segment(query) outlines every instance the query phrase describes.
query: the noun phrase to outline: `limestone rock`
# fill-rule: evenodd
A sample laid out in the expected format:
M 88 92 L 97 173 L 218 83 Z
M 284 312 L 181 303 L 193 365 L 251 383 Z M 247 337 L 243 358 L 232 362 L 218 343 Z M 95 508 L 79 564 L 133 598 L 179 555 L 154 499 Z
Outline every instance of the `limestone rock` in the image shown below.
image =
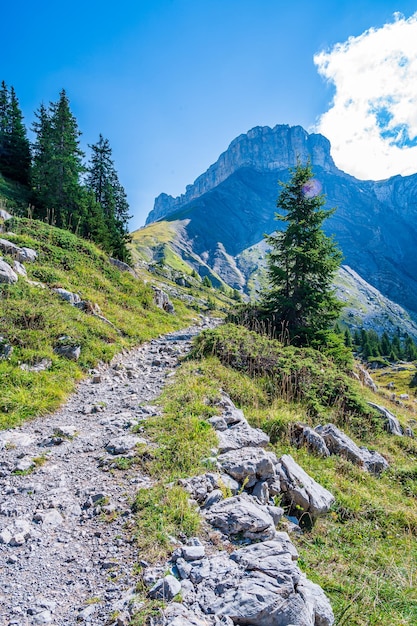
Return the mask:
M 330 453 L 322 436 L 317 431 L 310 427 L 302 424 L 295 424 L 292 429 L 291 436 L 292 442 L 298 447 L 305 445 L 309 451 L 323 457 L 328 457 Z
M 214 505 L 207 511 L 206 516 L 209 523 L 215 527 L 221 530 L 224 534 L 234 536 L 238 534 L 249 539 L 258 539 L 263 540 L 271 538 L 275 535 L 275 526 L 273 518 L 267 511 L 262 509 L 258 506 L 247 496 L 243 494 L 241 495 L 228 498 Z
M 254 486 L 258 480 L 273 479 L 275 476 L 274 459 L 274 455 L 265 451 L 264 449 L 255 447 L 249 447 L 238 450 L 233 450 L 220 455 L 218 458 L 218 462 L 224 471 L 240 482 L 246 481 L 245 484 L 247 488 Z
M 357 446 L 348 436 L 331 423 L 324 426 L 318 426 L 316 429 L 324 439 L 331 454 L 338 454 L 351 461 L 351 462 L 364 468 L 371 473 L 379 473 L 388 467 L 388 463 L 379 453 L 370 451 L 366 448 Z
M 152 287 L 154 291 L 154 300 L 156 305 L 160 308 L 169 313 L 174 313 L 175 309 L 167 294 L 161 289 L 156 287 Z
M 29 262 L 34 262 L 37 258 L 38 255 L 36 251 L 30 248 L 24 247 L 23 247 L 18 250 L 17 255 L 16 257 L 18 261 L 22 263 Z
M 13 269 L 15 272 L 15 273 L 24 277 L 28 276 L 27 275 L 27 273 L 26 269 L 22 263 L 15 259 L 13 265 Z
M 67 302 L 73 306 L 77 305 L 76 304 L 81 302 L 81 297 L 77 294 L 62 288 L 52 288 L 51 290 L 57 294 L 61 299 Z
M 237 450 L 248 447 L 265 447 L 269 442 L 269 437 L 262 430 L 253 428 L 245 421 L 240 421 L 226 430 L 217 433 L 219 443 L 218 445 L 220 452 L 225 452 L 231 450 Z
M 113 455 L 121 455 L 126 454 L 135 449 L 138 443 L 146 443 L 144 439 L 131 434 L 127 434 L 113 439 L 107 443 L 105 447 L 106 451 Z
M 8 263 L 0 258 L 0 283 L 11 284 L 15 284 L 18 280 L 18 276 Z
M 285 496 L 286 501 L 290 504 L 300 507 L 302 511 L 309 514 L 313 520 L 318 517 L 327 513 L 335 500 L 334 496 L 326 489 L 320 485 L 301 468 L 293 459 L 290 455 L 283 455 L 279 461 L 278 472 L 281 484 L 281 488 Z
M 148 594 L 151 599 L 159 599 L 163 600 L 168 601 L 172 600 L 181 590 L 181 584 L 173 575 L 168 575 L 163 578 L 157 581 L 155 585 L 151 588 Z
M 389 410 L 384 407 L 368 401 L 369 406 L 373 408 L 386 420 L 385 425 L 386 430 L 391 434 L 402 436 L 403 432 L 402 428 L 398 420 Z

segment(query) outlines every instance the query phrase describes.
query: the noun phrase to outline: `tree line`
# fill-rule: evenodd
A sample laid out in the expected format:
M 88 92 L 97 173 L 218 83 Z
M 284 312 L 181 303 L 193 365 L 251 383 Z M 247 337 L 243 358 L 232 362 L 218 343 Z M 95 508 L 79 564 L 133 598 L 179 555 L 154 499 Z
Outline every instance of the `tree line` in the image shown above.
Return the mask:
M 335 330 L 339 334 L 344 334 L 344 341 L 346 346 L 352 349 L 365 359 L 369 361 L 381 359 L 385 359 L 395 363 L 400 360 L 413 361 L 417 360 L 417 345 L 409 334 L 401 335 L 399 331 L 395 332 L 391 338 L 385 330 L 380 336 L 375 330 L 355 329 L 353 333 L 348 329 L 343 332 L 338 325 Z
M 68 97 L 65 90 L 60 91 L 58 102 L 51 102 L 47 107 L 42 103 L 35 113 L 35 121 L 31 128 L 35 139 L 30 143 L 14 87 L 9 88 L 3 80 L 0 89 L 0 173 L 5 177 L 26 187 L 30 192 L 31 215 L 36 219 L 45 220 L 53 225 L 73 231 L 83 237 L 91 239 L 111 255 L 124 261 L 130 260 L 127 245 L 129 239 L 128 222 L 130 218 L 129 207 L 125 191 L 119 180 L 112 156 L 112 151 L 109 141 L 100 134 L 97 143 L 88 146 L 91 151 L 89 160 L 85 162 L 85 155 L 80 146 L 80 131 L 75 117 L 71 111 Z

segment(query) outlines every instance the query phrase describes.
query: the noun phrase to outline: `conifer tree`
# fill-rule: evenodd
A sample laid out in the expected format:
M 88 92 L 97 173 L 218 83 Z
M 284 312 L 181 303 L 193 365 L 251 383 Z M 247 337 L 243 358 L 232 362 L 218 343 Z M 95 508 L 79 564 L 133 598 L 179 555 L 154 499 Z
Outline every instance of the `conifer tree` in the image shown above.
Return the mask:
M 28 186 L 31 159 L 30 152 L 30 147 L 25 126 L 23 122 L 23 117 L 15 91 L 13 87 L 9 90 L 3 80 L 0 90 L 0 172 L 5 176 L 24 185 Z
M 128 223 L 130 217 L 128 204 L 125 191 L 119 181 L 112 157 L 112 151 L 109 141 L 100 134 L 98 143 L 90 146 L 92 154 L 88 169 L 87 184 L 88 189 L 94 193 L 95 199 L 101 206 L 107 231 L 106 241 L 101 242 L 104 248 L 114 256 L 124 261 L 129 261 L 130 255 L 126 245 L 129 240 Z
M 62 89 L 58 102 L 50 103 L 48 111 L 42 106 L 37 114 L 38 120 L 34 126 L 36 137 L 34 148 L 33 179 L 34 183 L 34 201 L 36 208 L 36 216 L 43 218 L 49 215 L 55 225 L 73 230 L 79 229 L 86 217 L 82 195 L 81 176 L 84 171 L 82 160 L 84 155 L 79 145 L 80 132 L 75 118 L 70 109 L 69 102 L 66 92 Z
M 298 162 L 288 183 L 281 183 L 283 188 L 277 202 L 277 206 L 282 213 L 276 213 L 276 219 L 286 224 L 286 230 L 265 237 L 271 248 L 268 258 L 268 269 L 270 288 L 263 296 L 263 304 L 277 332 L 286 331 L 294 344 L 303 345 L 320 341 L 339 315 L 342 305 L 337 299 L 332 284 L 336 272 L 340 264 L 341 254 L 332 239 L 326 236 L 321 229 L 323 221 L 335 211 L 324 209 L 325 199 L 316 186 L 310 164 L 303 165 Z

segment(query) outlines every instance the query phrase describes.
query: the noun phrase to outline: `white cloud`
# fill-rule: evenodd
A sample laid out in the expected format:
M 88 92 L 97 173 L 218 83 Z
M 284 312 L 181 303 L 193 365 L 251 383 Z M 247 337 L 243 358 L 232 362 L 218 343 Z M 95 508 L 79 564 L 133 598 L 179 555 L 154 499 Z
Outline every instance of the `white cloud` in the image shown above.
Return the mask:
M 331 141 L 333 157 L 338 167 L 360 178 L 381 179 L 397 174 L 411 174 L 417 172 L 417 12 L 407 20 L 399 14 L 394 14 L 394 21 L 378 29 L 372 28 L 357 37 L 350 37 L 346 42 L 336 45 L 328 52 L 321 52 L 313 57 L 319 73 L 335 86 L 335 95 L 330 109 L 319 118 L 315 130 L 325 135 Z

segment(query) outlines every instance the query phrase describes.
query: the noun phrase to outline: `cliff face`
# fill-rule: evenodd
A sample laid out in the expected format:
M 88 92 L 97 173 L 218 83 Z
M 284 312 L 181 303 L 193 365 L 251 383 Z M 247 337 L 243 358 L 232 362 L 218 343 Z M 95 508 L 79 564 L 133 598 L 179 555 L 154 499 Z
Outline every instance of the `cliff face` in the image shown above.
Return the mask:
M 156 199 L 154 210 L 149 214 L 148 223 L 160 219 L 187 220 L 183 238 L 189 248 L 222 276 L 233 287 L 241 288 L 244 280 L 241 273 L 228 261 L 263 239 L 263 235 L 283 226 L 275 220 L 276 202 L 279 191 L 278 181 L 288 180 L 289 174 L 288 168 L 295 165 L 298 156 L 302 162 L 310 159 L 315 177 L 320 180 L 329 208 L 337 207 L 336 213 L 323 225 L 326 233 L 334 236 L 343 253 L 345 262 L 386 296 L 417 315 L 417 256 L 415 252 L 417 240 L 417 174 L 405 177 L 398 176 L 382 181 L 365 181 L 359 180 L 337 169 L 330 155 L 330 143 L 321 135 L 310 135 L 300 127 L 277 126 L 273 129 L 258 127 L 234 140 L 226 152 L 177 199 L 163 194 Z
M 312 164 L 320 167 L 327 171 L 338 171 L 330 154 L 330 143 L 325 137 L 319 134 L 309 134 L 300 126 L 277 125 L 272 129 L 268 127 L 255 127 L 246 134 L 242 134 L 232 141 L 227 150 L 221 154 L 217 162 L 209 167 L 207 171 L 196 179 L 193 185 L 187 185 L 186 193 L 176 198 L 163 193 L 156 198 L 154 206 L 146 221 L 147 224 L 168 216 L 204 194 L 212 190 L 238 170 L 242 168 L 249 168 L 261 171 L 276 171 L 285 170 L 295 165 L 298 157 L 304 162 L 309 158 Z

